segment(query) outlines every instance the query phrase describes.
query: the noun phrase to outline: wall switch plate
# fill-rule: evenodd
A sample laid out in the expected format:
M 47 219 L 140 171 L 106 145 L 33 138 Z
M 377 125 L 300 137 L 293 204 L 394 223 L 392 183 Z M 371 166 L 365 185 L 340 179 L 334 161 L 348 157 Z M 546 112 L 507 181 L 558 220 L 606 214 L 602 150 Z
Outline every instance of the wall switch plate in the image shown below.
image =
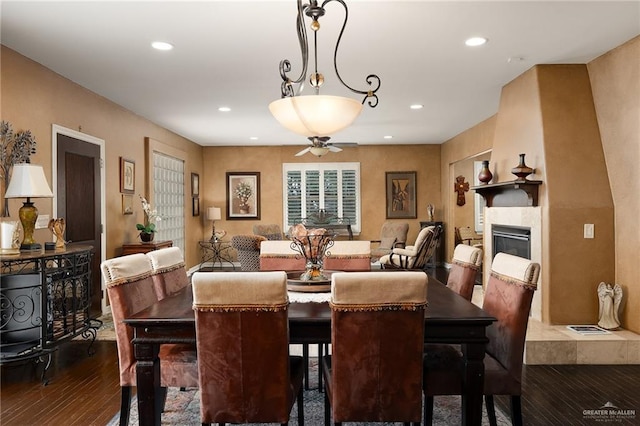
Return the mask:
M 594 237 L 594 224 L 584 224 L 584 238 L 587 239 L 593 239 Z
M 39 215 L 37 219 L 35 227 L 36 229 L 40 229 L 47 228 L 50 220 L 50 216 L 48 215 Z

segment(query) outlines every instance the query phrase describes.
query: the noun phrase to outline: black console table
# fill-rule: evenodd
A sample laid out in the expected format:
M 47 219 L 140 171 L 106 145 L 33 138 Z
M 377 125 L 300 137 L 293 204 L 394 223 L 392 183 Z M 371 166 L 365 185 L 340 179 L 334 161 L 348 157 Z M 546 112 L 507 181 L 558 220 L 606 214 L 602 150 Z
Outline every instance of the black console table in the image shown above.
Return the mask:
M 90 318 L 91 294 L 91 262 L 94 247 L 78 245 L 55 250 L 24 252 L 14 255 L 0 255 L 1 266 L 0 291 L 0 365 L 12 362 L 33 359 L 39 362 L 46 362 L 42 375 L 42 380 L 46 385 L 45 374 L 51 362 L 51 354 L 59 344 L 81 334 L 86 339 L 92 339 L 87 352 L 92 355 L 92 345 L 102 321 Z

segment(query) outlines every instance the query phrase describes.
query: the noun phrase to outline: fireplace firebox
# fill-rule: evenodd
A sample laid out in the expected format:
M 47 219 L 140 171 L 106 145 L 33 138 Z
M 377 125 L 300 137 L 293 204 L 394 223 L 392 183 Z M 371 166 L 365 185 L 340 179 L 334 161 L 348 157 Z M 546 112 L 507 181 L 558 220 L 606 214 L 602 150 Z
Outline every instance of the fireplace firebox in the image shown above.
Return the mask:
M 527 227 L 510 226 L 500 225 L 492 225 L 493 257 L 495 257 L 497 253 L 503 252 L 528 259 L 531 259 L 531 229 Z

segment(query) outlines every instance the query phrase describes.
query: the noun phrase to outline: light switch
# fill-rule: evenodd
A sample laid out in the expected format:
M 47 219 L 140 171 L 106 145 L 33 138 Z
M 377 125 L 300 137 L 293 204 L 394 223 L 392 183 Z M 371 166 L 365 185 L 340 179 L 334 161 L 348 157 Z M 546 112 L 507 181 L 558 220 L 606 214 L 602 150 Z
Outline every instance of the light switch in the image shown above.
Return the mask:
M 584 224 L 584 238 L 587 239 L 593 239 L 594 237 L 594 224 Z

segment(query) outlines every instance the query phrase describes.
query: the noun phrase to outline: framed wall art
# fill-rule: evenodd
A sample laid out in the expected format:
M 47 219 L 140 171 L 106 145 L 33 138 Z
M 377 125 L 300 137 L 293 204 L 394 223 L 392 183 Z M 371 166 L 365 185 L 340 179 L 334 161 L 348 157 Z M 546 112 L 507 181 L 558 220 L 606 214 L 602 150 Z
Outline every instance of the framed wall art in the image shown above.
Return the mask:
M 135 191 L 135 162 L 124 158 L 120 157 L 120 193 L 133 194 Z
M 192 197 L 199 197 L 199 175 L 196 173 L 191 173 L 191 193 Z
M 408 171 L 404 172 L 386 172 L 386 219 L 401 218 L 406 219 L 417 218 L 416 185 L 416 171 Z
M 260 219 L 260 172 L 226 172 L 226 178 L 227 186 L 226 190 L 227 196 L 227 213 L 226 218 L 229 220 L 255 219 Z
M 125 215 L 129 215 L 133 214 L 133 196 L 130 194 L 122 194 L 122 214 Z
M 192 197 L 192 216 L 199 216 L 200 214 L 200 208 L 199 197 Z

